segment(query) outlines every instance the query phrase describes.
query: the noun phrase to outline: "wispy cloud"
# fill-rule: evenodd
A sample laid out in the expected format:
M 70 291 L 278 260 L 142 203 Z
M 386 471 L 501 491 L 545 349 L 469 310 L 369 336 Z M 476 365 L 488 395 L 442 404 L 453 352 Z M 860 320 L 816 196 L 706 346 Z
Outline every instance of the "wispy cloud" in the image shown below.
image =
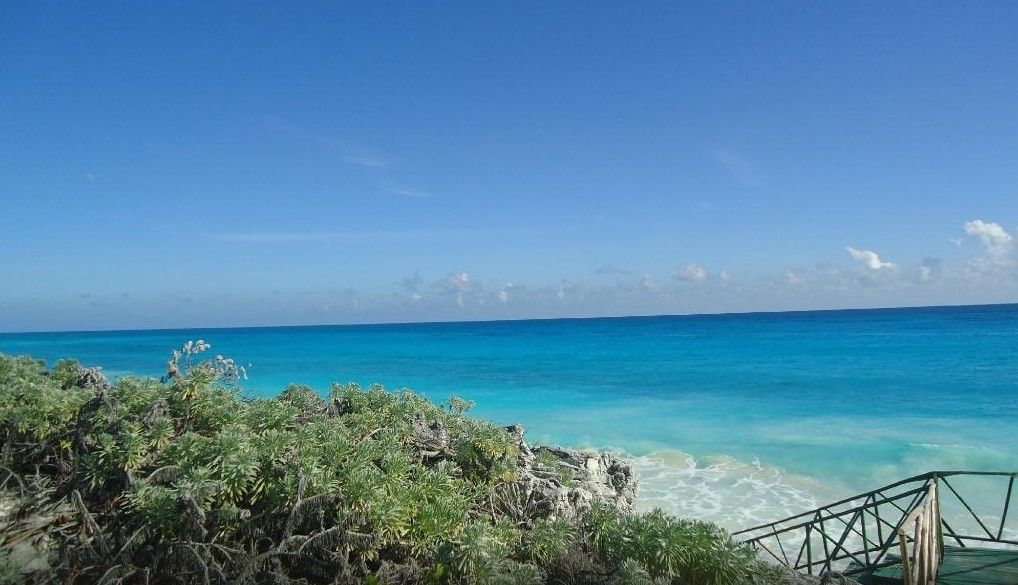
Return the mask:
M 641 280 L 640 285 L 643 290 L 647 292 L 654 293 L 660 292 L 660 288 L 656 281 L 649 275 L 645 275 Z
M 916 277 L 919 282 L 924 283 L 941 279 L 943 272 L 943 263 L 941 259 L 932 257 L 925 257 L 916 272 Z
M 362 167 L 373 168 L 382 168 L 390 164 L 388 160 L 380 155 L 364 152 L 356 152 L 352 149 L 348 148 L 346 152 L 339 157 L 345 162 Z
M 745 187 L 752 187 L 757 185 L 759 181 L 751 165 L 745 157 L 738 153 L 727 149 L 716 149 L 711 152 L 713 157 L 729 174 L 736 182 Z
M 210 237 L 215 240 L 224 242 L 247 243 L 304 242 L 323 241 L 335 239 L 341 239 L 347 234 L 325 233 L 279 233 L 257 232 L 250 232 L 248 233 L 232 233 L 214 234 Z
M 613 275 L 624 276 L 633 274 L 633 271 L 608 264 L 606 264 L 596 270 L 595 274 L 603 276 L 606 275 Z
M 556 292 L 556 297 L 560 300 L 564 300 L 568 296 L 574 293 L 578 290 L 578 286 L 570 281 L 568 280 L 563 280 L 560 284 Z
M 338 156 L 341 161 L 357 166 L 368 168 L 383 168 L 392 164 L 392 159 L 364 145 L 352 140 L 306 129 L 281 118 L 271 117 L 266 120 L 268 127 L 276 131 L 316 144 Z
M 405 197 L 421 199 L 431 197 L 430 193 L 414 189 L 389 181 L 382 181 L 383 189 L 388 193 Z
M 344 163 L 361 168 L 375 180 L 383 192 L 402 197 L 417 199 L 424 199 L 433 196 L 430 192 L 407 186 L 393 181 L 385 176 L 388 172 L 383 170 L 396 165 L 397 160 L 375 149 L 355 141 L 306 129 L 279 118 L 270 118 L 267 122 L 271 129 L 318 145 Z
M 217 241 L 235 243 L 293 243 L 361 240 L 408 240 L 433 238 L 466 237 L 490 237 L 495 235 L 495 231 L 480 229 L 449 229 L 447 230 L 416 230 L 325 232 L 239 232 L 211 234 L 210 238 Z
M 498 300 L 503 304 L 507 304 L 511 297 L 511 291 L 517 286 L 510 282 L 511 283 L 506 283 L 498 293 L 497 296 Z
M 399 284 L 407 291 L 411 293 L 419 291 L 423 281 L 419 270 L 415 270 L 413 274 L 405 276 L 399 280 Z
M 692 263 L 678 269 L 673 275 L 675 279 L 687 282 L 701 282 L 707 279 L 709 274 L 705 267 L 696 263 Z
M 331 293 L 313 299 L 317 311 L 325 303 L 331 307 L 330 315 L 356 315 L 359 320 L 398 314 L 400 319 L 440 319 L 692 312 L 727 310 L 779 310 L 797 308 L 888 306 L 899 304 L 1008 301 L 1018 290 L 1018 231 L 987 221 L 958 222 L 972 258 L 895 257 L 893 262 L 870 248 L 835 248 L 827 261 L 808 266 L 772 264 L 730 273 L 718 266 L 708 270 L 705 263 L 676 264 L 670 272 L 631 272 L 613 265 L 577 267 L 550 280 L 532 280 L 526 275 L 498 274 L 499 266 L 485 266 L 476 273 L 453 265 L 430 276 L 399 266 L 384 291 L 368 283 L 358 285 L 354 293 L 343 289 L 348 283 L 342 280 Z M 216 234 L 216 239 L 241 247 L 300 245 L 350 248 L 342 242 L 363 241 L 368 248 L 377 240 L 400 240 L 399 247 L 412 248 L 416 238 L 497 237 L 517 232 L 505 227 L 498 229 L 448 229 L 335 231 L 327 229 L 230 233 Z M 78 307 L 106 297 L 76 299 Z M 175 306 L 187 306 L 185 299 L 177 299 Z
M 441 285 L 445 290 L 454 294 L 456 304 L 460 307 L 465 306 L 465 296 L 474 290 L 474 283 L 469 275 L 464 272 L 449 273 Z
M 800 287 L 805 285 L 808 281 L 807 277 L 799 271 L 795 270 L 789 270 L 785 272 L 783 279 L 784 284 L 794 287 Z

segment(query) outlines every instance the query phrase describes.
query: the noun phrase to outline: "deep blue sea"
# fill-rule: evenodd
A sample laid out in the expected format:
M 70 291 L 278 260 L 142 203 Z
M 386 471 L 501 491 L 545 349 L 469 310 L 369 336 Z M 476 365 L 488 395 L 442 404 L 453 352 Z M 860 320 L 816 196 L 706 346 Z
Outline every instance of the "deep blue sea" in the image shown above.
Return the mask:
M 476 402 L 475 414 L 503 423 L 522 422 L 531 441 L 614 449 L 632 457 L 642 478 L 641 507 L 660 506 L 678 514 L 713 519 L 733 529 L 806 509 L 832 499 L 931 469 L 1018 470 L 1018 305 L 496 322 L 185 330 L 0 334 L 0 353 L 33 355 L 50 361 L 71 355 L 87 365 L 102 365 L 107 374 L 162 374 L 171 349 L 198 337 L 213 344 L 211 354 L 223 354 L 249 366 L 246 393 L 272 395 L 288 384 L 301 383 L 325 392 L 331 382 L 381 383 L 390 389 L 410 388 L 441 402 L 453 394 Z

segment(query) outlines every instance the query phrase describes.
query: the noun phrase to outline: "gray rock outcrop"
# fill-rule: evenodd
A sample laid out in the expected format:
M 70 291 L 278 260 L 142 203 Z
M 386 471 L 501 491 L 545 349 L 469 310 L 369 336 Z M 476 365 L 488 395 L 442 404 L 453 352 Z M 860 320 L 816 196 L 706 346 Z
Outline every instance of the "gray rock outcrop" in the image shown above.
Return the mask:
M 505 429 L 519 441 L 520 451 L 521 475 L 515 487 L 534 509 L 536 516 L 574 518 L 582 515 L 595 502 L 600 502 L 614 507 L 623 512 L 632 512 L 639 484 L 631 466 L 620 458 L 608 453 L 589 450 L 579 450 L 545 446 L 530 447 L 523 439 L 524 429 L 518 424 Z
M 111 387 L 110 383 L 99 367 L 93 367 L 91 368 L 83 368 L 79 369 L 75 382 L 75 386 L 86 389 L 91 389 L 97 392 L 107 392 Z
M 607 504 L 627 513 L 633 511 L 638 482 L 630 464 L 617 456 L 604 452 L 545 446 L 530 446 L 524 439 L 525 430 L 520 424 L 503 428 L 517 446 L 519 453 L 519 475 L 516 480 L 498 488 L 499 508 L 522 522 L 549 517 L 576 518 L 581 516 L 596 502 Z M 453 458 L 456 454 L 448 431 L 441 422 L 426 420 L 423 416 L 413 420 L 413 432 L 410 439 L 424 461 L 434 462 Z

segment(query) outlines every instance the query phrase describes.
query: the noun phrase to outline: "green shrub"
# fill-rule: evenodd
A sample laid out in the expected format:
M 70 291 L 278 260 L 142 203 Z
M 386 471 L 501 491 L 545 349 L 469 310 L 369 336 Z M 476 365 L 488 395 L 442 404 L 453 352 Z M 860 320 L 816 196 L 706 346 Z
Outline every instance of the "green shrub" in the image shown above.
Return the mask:
M 546 565 L 566 555 L 575 537 L 575 532 L 572 524 L 560 518 L 543 518 L 535 521 L 525 540 L 525 556 L 539 565 Z
M 290 386 L 274 399 L 245 399 L 238 388 L 244 372 L 224 358 L 200 361 L 207 344 L 198 341 L 175 351 L 167 381 L 125 376 L 111 385 L 72 361 L 60 361 L 50 372 L 38 360 L 0 355 L 0 444 L 8 477 L 0 486 L 0 495 L 15 491 L 29 504 L 20 517 L 51 518 L 34 528 L 56 540 L 50 574 L 33 576 L 35 582 L 273 583 L 539 583 L 543 582 L 716 584 L 781 580 L 713 525 L 674 519 L 663 514 L 625 515 L 608 506 L 595 505 L 583 520 L 510 516 L 494 504 L 496 494 L 521 476 L 519 445 L 503 428 L 464 416 L 471 404 L 456 398 L 444 409 L 411 392 L 389 393 L 379 386 L 334 385 L 324 398 L 305 386 Z M 418 435 L 423 427 L 442 437 L 437 446 L 422 447 Z M 573 481 L 561 463 L 540 457 L 537 463 Z M 60 528 L 70 515 L 78 529 Z M 64 513 L 45 515 L 58 504 Z M 0 540 L 0 560 L 8 553 Z
M 69 367 L 76 367 L 73 362 L 61 362 L 62 369 L 58 375 L 50 376 L 42 362 L 26 357 L 14 358 L 0 355 L 0 421 L 9 433 L 5 446 L 19 450 L 25 449 L 34 450 L 36 446 L 47 448 L 67 448 L 68 432 L 81 407 L 95 396 L 92 392 L 77 388 L 65 389 L 63 385 L 68 378 L 77 376 L 68 372 Z M 56 445 L 47 445 L 49 438 L 56 439 Z M 40 453 L 41 457 L 52 453 Z

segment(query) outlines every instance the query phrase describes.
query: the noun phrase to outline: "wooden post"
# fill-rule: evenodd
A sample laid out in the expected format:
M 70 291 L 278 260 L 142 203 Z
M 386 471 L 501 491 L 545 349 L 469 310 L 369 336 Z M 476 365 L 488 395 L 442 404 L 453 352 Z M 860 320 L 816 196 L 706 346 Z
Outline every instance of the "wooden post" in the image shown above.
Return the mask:
M 916 583 L 923 585 L 928 585 L 929 576 L 928 567 L 928 532 L 926 524 L 928 520 L 928 514 L 925 513 L 928 503 L 924 503 L 923 512 L 916 520 L 916 525 L 917 539 L 914 546 L 916 553 Z
M 901 566 L 903 585 L 916 585 L 913 581 L 908 554 L 907 543 L 907 535 L 904 526 L 898 530 L 899 546 L 899 552 L 901 560 Z

